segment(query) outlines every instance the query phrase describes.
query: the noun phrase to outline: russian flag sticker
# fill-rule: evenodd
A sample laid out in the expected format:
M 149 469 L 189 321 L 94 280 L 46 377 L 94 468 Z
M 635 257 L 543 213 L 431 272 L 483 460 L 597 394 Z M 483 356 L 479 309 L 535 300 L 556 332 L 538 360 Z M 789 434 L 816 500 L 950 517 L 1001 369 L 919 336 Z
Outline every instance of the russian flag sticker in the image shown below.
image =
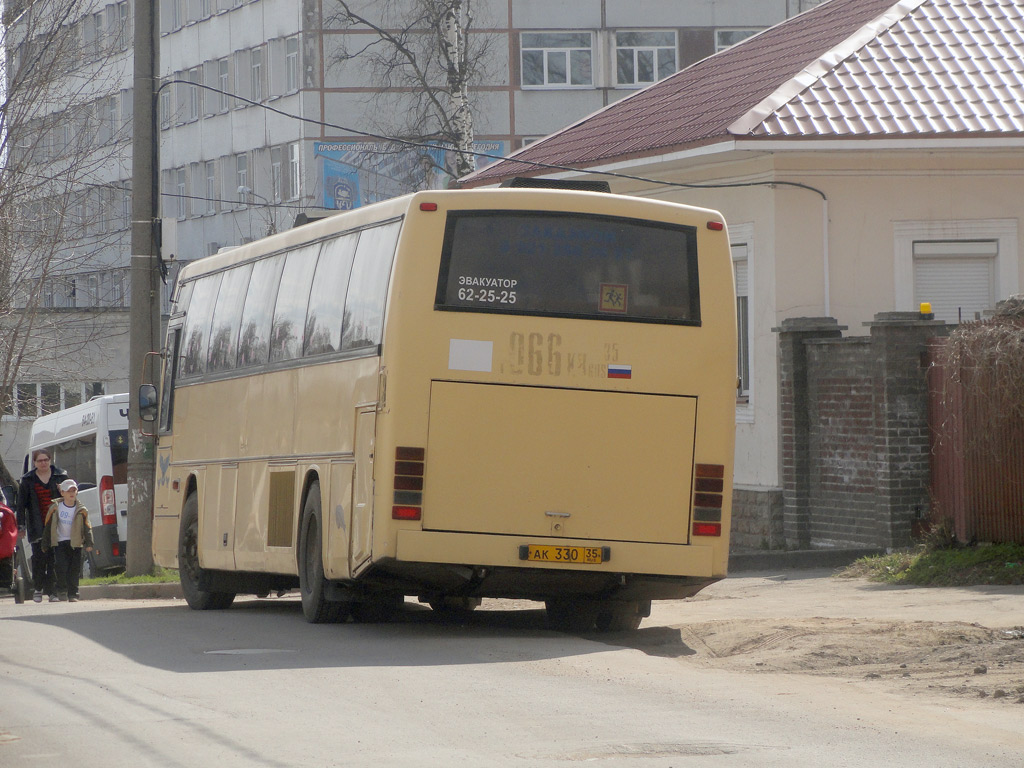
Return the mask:
M 631 379 L 631 365 L 613 364 L 608 364 L 607 373 L 608 378 L 627 379 Z

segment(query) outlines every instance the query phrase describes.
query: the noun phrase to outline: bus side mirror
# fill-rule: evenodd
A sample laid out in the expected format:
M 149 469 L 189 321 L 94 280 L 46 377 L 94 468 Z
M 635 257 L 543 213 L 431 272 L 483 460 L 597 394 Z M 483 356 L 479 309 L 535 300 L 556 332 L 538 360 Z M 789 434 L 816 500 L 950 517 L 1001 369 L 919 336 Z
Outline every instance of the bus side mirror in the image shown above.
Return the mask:
M 158 404 L 156 386 L 149 384 L 140 385 L 139 394 L 139 417 L 141 421 L 148 422 L 152 422 L 156 421 L 158 413 Z

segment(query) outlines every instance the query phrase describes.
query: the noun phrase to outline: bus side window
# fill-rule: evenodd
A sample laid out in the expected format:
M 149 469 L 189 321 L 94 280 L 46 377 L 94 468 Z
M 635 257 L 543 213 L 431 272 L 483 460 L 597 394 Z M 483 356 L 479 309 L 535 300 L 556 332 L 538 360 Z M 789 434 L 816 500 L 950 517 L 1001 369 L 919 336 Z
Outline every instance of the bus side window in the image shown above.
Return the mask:
M 381 343 L 384 309 L 388 284 L 400 227 L 400 221 L 364 230 L 360 234 L 345 304 L 344 323 L 342 334 L 342 350 L 349 350 L 375 346 Z
M 252 263 L 229 270 L 224 276 L 221 288 L 221 298 L 214 311 L 210 335 L 208 370 L 214 372 L 234 369 L 236 365 L 238 340 L 242 312 L 252 270 Z
M 273 326 L 271 334 L 270 362 L 293 359 L 301 356 L 303 329 L 314 272 L 320 245 L 310 245 L 288 253 L 287 258 L 281 279 L 273 316 Z
M 242 314 L 238 347 L 238 368 L 264 364 L 268 361 L 271 326 L 273 316 L 274 302 L 284 264 L 284 255 L 279 255 L 257 262 L 254 266 Z
M 180 374 L 184 377 L 197 376 L 206 372 L 206 364 L 213 310 L 215 306 L 222 278 L 222 273 L 198 279 L 186 313 L 184 332 L 185 346 Z
M 304 355 L 308 356 L 339 351 L 341 347 L 341 337 L 344 309 L 343 299 L 348 283 L 359 234 L 349 234 L 324 243 L 318 263 L 313 283 L 305 325 L 304 340 Z

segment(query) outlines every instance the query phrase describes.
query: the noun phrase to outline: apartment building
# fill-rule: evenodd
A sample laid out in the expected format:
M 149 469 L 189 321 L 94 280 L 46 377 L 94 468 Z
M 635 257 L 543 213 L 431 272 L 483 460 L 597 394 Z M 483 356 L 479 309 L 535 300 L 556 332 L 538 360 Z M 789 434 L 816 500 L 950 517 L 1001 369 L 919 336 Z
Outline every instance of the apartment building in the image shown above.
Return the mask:
M 404 148 L 386 140 L 391 135 L 406 135 L 400 87 L 387 88 L 367 57 L 355 55 L 378 37 L 363 26 L 341 23 L 339 3 L 285 0 L 165 0 L 161 5 L 160 72 L 166 83 L 160 94 L 162 192 L 165 253 L 185 261 L 291 226 L 299 212 L 310 215 L 364 204 L 420 188 L 445 185 L 447 178 L 436 170 L 445 149 Z M 740 40 L 817 4 L 816 0 L 486 0 L 474 2 L 473 35 L 489 39 L 485 74 L 470 88 L 478 166 L 518 148 Z M 376 22 L 378 3 L 349 3 Z
M 0 447 L 7 469 L 19 475 L 30 423 L 39 415 L 77 404 L 101 393 L 127 390 L 129 273 L 129 232 L 131 201 L 132 63 L 132 3 L 127 0 L 53 0 L 49 2 L 6 1 L 3 8 L 5 60 L 3 102 L 4 161 L 0 197 L 4 235 L 0 252 L 5 282 L 0 315 Z

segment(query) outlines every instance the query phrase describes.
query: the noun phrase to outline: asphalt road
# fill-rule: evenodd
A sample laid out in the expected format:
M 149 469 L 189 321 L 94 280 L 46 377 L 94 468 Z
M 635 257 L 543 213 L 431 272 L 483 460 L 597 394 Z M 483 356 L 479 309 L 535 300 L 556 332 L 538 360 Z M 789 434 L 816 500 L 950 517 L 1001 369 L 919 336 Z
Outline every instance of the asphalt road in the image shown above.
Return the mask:
M 525 603 L 478 611 L 466 623 L 443 621 L 426 609 L 410 603 L 397 623 L 308 626 L 295 597 L 239 601 L 229 611 L 199 613 L 174 600 L 87 600 L 77 603 L 15 605 L 9 598 L 0 602 L 0 766 L 54 768 L 297 766 L 566 766 L 576 763 L 643 768 L 706 766 L 898 766 L 1019 768 L 1024 754 L 1024 708 L 985 709 L 915 703 L 869 687 L 809 676 L 761 674 L 689 664 L 685 658 L 666 657 L 616 635 L 576 637 L 546 630 L 543 612 Z M 734 615 L 762 600 L 750 579 L 730 579 L 693 610 L 715 606 Z M 677 621 L 689 606 L 662 604 L 643 628 Z

